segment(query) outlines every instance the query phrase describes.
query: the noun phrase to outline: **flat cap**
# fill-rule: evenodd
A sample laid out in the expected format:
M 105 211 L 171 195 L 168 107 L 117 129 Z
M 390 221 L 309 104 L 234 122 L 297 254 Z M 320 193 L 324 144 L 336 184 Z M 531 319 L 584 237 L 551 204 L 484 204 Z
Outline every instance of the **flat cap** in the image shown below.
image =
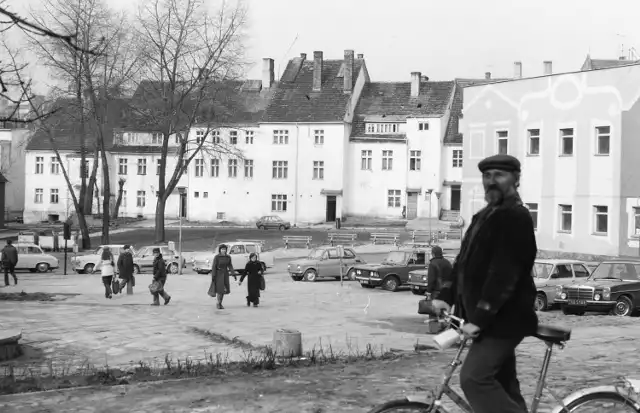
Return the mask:
M 480 172 L 484 172 L 490 169 L 496 169 L 511 172 L 520 172 L 521 168 L 520 161 L 516 158 L 512 156 L 503 154 L 498 154 L 486 158 L 479 162 L 478 165 Z

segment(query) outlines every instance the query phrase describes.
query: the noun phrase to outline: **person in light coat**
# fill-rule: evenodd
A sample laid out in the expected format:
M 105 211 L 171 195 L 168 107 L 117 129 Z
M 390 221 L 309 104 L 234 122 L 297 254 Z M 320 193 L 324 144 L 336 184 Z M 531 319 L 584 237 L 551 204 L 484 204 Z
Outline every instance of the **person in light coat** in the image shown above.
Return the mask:
M 101 268 L 102 282 L 105 288 L 105 298 L 110 299 L 112 298 L 113 292 L 111 287 L 113 279 L 115 275 L 115 266 L 113 255 L 108 247 L 104 247 L 102 252 L 101 259 Z

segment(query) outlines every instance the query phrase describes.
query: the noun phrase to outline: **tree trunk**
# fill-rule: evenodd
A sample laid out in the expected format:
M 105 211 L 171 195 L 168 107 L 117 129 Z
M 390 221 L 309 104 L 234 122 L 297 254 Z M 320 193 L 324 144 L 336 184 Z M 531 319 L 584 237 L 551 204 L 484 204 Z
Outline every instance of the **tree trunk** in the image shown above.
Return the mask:
M 82 238 L 82 243 L 81 247 L 85 250 L 91 248 L 90 234 L 84 214 L 80 212 L 76 212 L 78 219 L 78 223 Z
M 166 199 L 163 200 L 163 196 L 159 196 L 156 207 L 155 224 L 155 243 L 165 242 L 165 219 Z
M 101 154 L 103 177 L 103 212 L 102 219 L 103 223 L 102 238 L 102 244 L 110 244 L 110 237 L 109 233 L 110 227 L 110 196 L 111 198 L 110 190 L 109 167 L 106 153 L 104 149 L 104 144 L 105 143 L 101 142 L 102 149 Z M 103 137 L 101 135 L 101 140 Z
M 117 198 L 116 201 L 112 215 L 112 219 L 117 219 L 119 214 L 119 209 L 121 205 L 123 193 L 124 180 L 117 183 L 119 185 Z
M 97 187 L 98 153 L 97 148 L 93 153 L 93 157 L 94 161 L 88 181 L 88 183 L 85 179 L 84 183 L 86 183 L 86 188 L 85 197 L 83 201 L 83 211 L 85 216 L 89 216 L 93 214 L 93 205 L 94 191 Z

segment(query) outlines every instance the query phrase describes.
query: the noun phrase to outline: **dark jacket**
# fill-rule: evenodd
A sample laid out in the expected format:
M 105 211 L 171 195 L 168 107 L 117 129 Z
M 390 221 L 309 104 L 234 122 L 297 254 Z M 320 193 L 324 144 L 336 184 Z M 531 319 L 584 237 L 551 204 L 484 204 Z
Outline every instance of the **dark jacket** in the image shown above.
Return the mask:
M 456 304 L 456 313 L 481 328 L 483 335 L 497 337 L 521 337 L 534 334 L 537 328 L 538 320 L 534 308 L 536 289 L 531 273 L 536 255 L 537 249 L 532 219 L 529 212 L 517 198 L 505 201 L 501 206 L 490 209 L 485 208 L 474 216 L 462 242 L 461 249 L 453 268 L 454 277 L 451 283 L 443 287 L 441 298 L 451 304 Z
M 7 245 L 3 248 L 2 253 L 1 261 L 4 263 L 9 263 L 13 265 L 14 266 L 17 264 L 18 260 L 18 253 L 16 248 L 12 245 Z
M 153 279 L 158 281 L 162 280 L 166 280 L 167 276 L 166 269 L 166 264 L 161 254 L 160 256 L 156 257 L 153 262 Z
M 119 273 L 119 277 L 124 280 L 130 280 L 133 275 L 134 269 L 133 259 L 132 254 L 128 251 L 123 251 L 119 256 L 117 264 L 118 271 Z
M 444 299 L 440 297 L 440 292 L 444 283 L 448 281 L 450 282 L 452 278 L 452 265 L 448 260 L 440 256 L 432 258 L 429 263 L 427 277 L 427 285 L 426 292 L 432 294 L 433 298 Z

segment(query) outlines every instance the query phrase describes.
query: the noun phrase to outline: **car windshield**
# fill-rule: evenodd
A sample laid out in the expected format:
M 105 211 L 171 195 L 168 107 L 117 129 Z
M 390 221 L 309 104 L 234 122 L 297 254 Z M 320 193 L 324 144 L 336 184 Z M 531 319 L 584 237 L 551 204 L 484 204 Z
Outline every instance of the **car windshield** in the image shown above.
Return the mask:
M 534 277 L 542 279 L 548 279 L 553 269 L 553 264 L 536 262 L 534 265 Z
M 384 259 L 382 263 L 385 264 L 404 264 L 406 260 L 405 261 L 406 256 L 405 252 L 399 251 L 391 251 L 393 252 L 389 252 L 385 259 Z
M 324 249 L 312 249 L 308 256 L 308 259 L 321 259 L 325 251 Z
M 606 279 L 631 280 L 640 280 L 640 263 L 601 263 L 595 270 L 589 279 L 591 280 Z

